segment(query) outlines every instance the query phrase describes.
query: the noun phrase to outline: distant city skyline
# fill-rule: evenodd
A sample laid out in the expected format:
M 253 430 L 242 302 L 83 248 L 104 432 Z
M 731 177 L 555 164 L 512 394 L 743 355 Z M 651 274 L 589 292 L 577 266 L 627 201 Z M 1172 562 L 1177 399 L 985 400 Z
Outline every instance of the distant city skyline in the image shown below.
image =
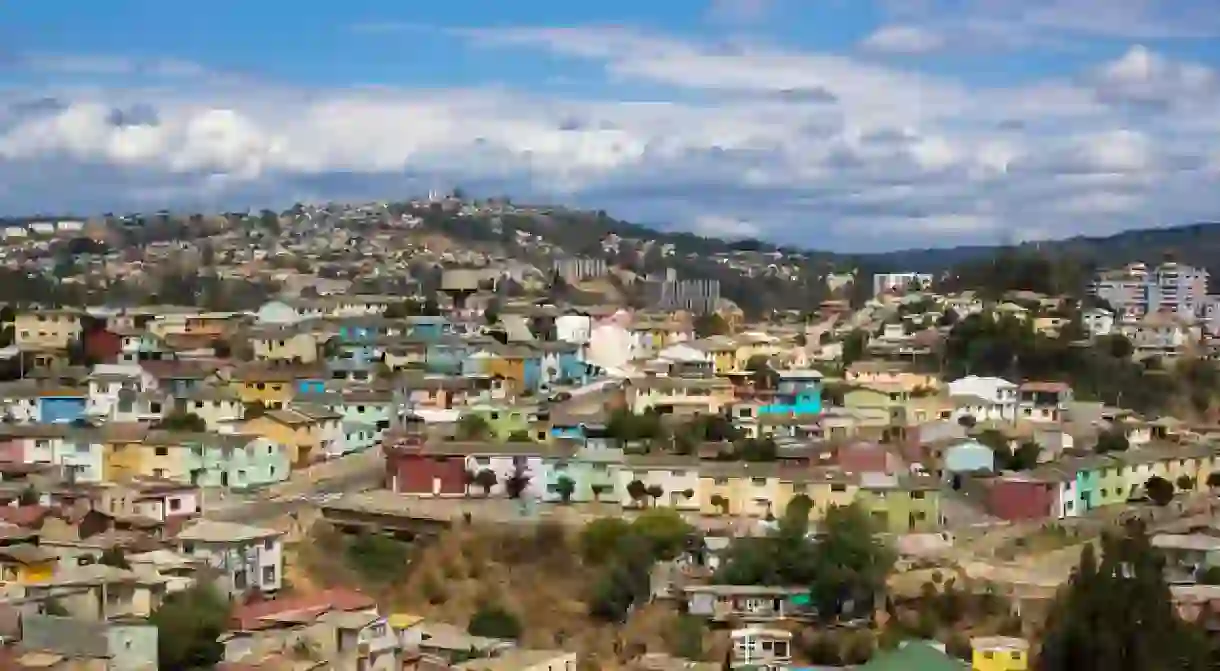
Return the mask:
M 728 237 L 752 237 L 836 251 L 868 251 L 1061 237 L 1220 220 L 1220 4 L 1105 0 L 924 0 L 685 0 L 573 4 L 546 0 L 500 3 L 454 0 L 438 5 L 368 0 L 341 3 L 219 0 L 206 6 L 174 7 L 145 0 L 49 0 L 4 8 L 0 38 L 0 214 L 18 215 L 282 207 L 295 201 L 400 199 L 461 186 L 468 194 L 593 208 L 642 224 Z

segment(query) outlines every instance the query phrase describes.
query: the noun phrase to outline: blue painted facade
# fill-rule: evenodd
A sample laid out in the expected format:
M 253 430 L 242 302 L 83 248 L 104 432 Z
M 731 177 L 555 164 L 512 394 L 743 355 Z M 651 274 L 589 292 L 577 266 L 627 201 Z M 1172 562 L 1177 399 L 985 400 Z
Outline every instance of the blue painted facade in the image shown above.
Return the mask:
M 70 423 L 84 417 L 87 403 L 86 396 L 47 396 L 38 398 L 38 415 L 40 423 Z
M 444 317 L 436 316 L 412 316 L 407 319 L 409 326 L 409 333 L 412 337 L 429 342 L 434 342 L 438 341 L 451 332 L 451 325 Z
M 371 448 L 377 443 L 377 429 L 371 424 L 344 422 L 342 426 L 344 434 L 344 442 L 343 453 L 361 452 Z
M 541 353 L 535 355 L 523 357 L 523 380 L 524 388 L 532 391 L 536 391 L 540 389 L 542 382 L 542 370 L 543 370 Z
M 773 401 L 759 408 L 759 415 L 770 414 L 820 414 L 822 407 L 822 375 L 815 371 L 799 372 L 781 371 L 779 385 Z
M 461 343 L 439 342 L 428 345 L 425 356 L 425 370 L 429 373 L 452 375 L 461 373 L 463 369 L 463 362 L 470 351 Z
M 318 378 L 300 378 L 294 381 L 294 388 L 297 394 L 302 394 L 321 393 L 325 392 L 325 380 Z

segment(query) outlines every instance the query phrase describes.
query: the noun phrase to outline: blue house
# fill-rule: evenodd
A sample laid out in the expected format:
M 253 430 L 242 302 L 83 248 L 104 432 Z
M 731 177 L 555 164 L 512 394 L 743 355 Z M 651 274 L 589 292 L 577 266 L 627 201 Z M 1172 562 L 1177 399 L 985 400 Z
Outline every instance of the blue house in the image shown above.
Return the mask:
M 301 377 L 294 380 L 294 388 L 296 393 L 301 394 L 306 394 L 321 393 L 325 392 L 325 380 L 320 377 Z
M 468 345 L 459 339 L 446 338 L 440 341 L 428 344 L 425 356 L 425 370 L 429 373 L 451 375 L 460 373 L 463 369 L 463 363 L 470 353 Z
M 43 423 L 70 423 L 84 417 L 87 403 L 86 395 L 64 392 L 61 394 L 41 396 L 38 399 L 38 422 Z
M 822 374 L 815 370 L 788 370 L 779 372 L 780 379 L 776 393 L 772 402 L 761 406 L 758 411 L 760 415 L 770 414 L 797 415 L 819 414 L 822 409 Z
M 443 337 L 451 333 L 451 325 L 446 318 L 439 316 L 409 316 L 407 320 L 409 327 L 409 333 L 412 337 L 431 342 L 439 341 Z

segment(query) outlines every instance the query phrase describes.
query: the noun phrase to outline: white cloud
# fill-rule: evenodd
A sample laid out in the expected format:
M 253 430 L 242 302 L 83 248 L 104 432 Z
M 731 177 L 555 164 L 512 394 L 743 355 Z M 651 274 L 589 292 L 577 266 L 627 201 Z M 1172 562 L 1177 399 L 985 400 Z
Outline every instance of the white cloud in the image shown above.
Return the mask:
M 1096 232 L 1143 224 L 1194 220 L 1220 209 L 1220 196 L 1206 186 L 1220 167 L 1220 124 L 1198 113 L 1216 74 L 1202 65 L 1176 62 L 1141 47 L 1071 78 L 1038 81 L 1014 88 L 981 88 L 846 56 L 746 44 L 725 48 L 624 28 L 465 30 L 464 38 L 483 45 L 537 48 L 598 63 L 616 83 L 601 100 L 524 94 L 503 88 L 300 90 L 208 76 L 146 86 L 53 87 L 0 93 L 0 206 L 27 210 L 220 205 L 257 206 L 305 194 L 322 197 L 395 197 L 459 184 L 475 192 L 504 193 L 607 209 L 621 216 L 724 235 L 759 236 L 841 248 L 921 246 L 946 242 L 995 242 L 1000 231 Z M 1175 100 L 1150 114 L 1132 114 L 1127 101 Z M 636 83 L 673 94 L 671 102 L 654 92 L 646 102 L 629 95 Z
M 941 35 L 928 28 L 908 25 L 890 25 L 881 27 L 864 39 L 860 44 L 865 50 L 882 53 L 903 54 L 921 54 L 937 51 L 945 46 L 945 40 Z

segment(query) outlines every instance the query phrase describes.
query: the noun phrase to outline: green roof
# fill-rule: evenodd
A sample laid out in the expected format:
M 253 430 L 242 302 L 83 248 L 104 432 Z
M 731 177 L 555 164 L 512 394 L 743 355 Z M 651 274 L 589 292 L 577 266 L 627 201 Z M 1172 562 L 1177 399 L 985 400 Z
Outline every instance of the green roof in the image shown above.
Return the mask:
M 858 671 L 963 671 L 968 668 L 965 663 L 922 641 L 911 641 L 894 650 L 881 652 L 866 664 L 858 667 Z

